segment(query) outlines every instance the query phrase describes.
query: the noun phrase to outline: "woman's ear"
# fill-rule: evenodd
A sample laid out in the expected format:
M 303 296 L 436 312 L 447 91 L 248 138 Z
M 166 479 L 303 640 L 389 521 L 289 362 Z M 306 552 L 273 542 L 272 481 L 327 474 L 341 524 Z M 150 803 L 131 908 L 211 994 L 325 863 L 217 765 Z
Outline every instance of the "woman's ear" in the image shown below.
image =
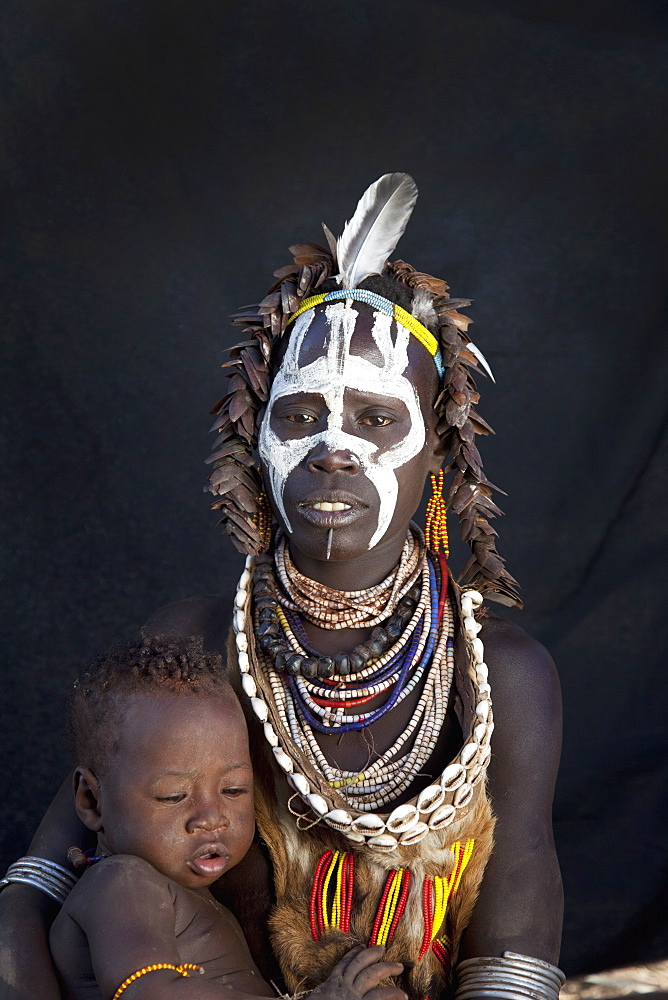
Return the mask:
M 100 800 L 100 784 L 97 778 L 91 770 L 84 766 L 77 766 L 73 777 L 75 800 L 75 808 L 80 820 L 91 830 L 99 833 L 103 828 L 102 814 Z
M 443 467 L 448 456 L 449 452 L 449 448 L 444 441 L 441 435 L 438 434 L 436 428 L 436 420 L 427 428 L 427 438 L 426 445 L 429 449 L 431 458 L 429 472 L 435 474 Z

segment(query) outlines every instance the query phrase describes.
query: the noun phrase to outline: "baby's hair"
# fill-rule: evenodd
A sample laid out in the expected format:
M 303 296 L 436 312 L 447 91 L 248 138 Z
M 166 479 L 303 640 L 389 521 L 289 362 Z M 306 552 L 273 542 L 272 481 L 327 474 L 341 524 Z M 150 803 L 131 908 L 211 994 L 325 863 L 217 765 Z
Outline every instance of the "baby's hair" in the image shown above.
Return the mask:
M 77 764 L 85 764 L 97 774 L 119 748 L 119 734 L 125 699 L 134 694 L 190 696 L 203 695 L 236 700 L 228 679 L 222 657 L 218 654 L 205 651 L 201 637 L 178 638 L 168 637 L 146 637 L 132 642 L 117 644 L 99 658 L 75 681 L 69 704 L 69 734 Z

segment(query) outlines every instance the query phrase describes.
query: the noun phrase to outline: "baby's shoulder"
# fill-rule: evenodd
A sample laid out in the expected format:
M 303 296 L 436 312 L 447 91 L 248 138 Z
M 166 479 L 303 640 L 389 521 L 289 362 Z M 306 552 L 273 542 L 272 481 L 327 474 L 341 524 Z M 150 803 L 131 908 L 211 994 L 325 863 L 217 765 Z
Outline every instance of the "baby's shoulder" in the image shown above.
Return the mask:
M 86 870 L 66 902 L 67 912 L 77 921 L 83 921 L 92 907 L 97 911 L 121 908 L 131 901 L 135 904 L 141 899 L 147 911 L 156 905 L 174 904 L 176 896 L 174 884 L 144 859 L 132 855 L 118 854 L 103 859 Z

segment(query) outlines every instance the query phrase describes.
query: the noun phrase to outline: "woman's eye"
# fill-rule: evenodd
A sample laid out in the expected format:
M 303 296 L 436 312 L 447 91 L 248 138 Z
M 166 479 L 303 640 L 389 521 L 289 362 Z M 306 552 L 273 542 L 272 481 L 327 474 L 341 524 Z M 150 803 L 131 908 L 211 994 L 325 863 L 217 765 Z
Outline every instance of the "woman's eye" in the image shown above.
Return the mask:
M 375 427 L 385 427 L 395 422 L 393 418 L 387 415 L 381 414 L 373 414 L 362 417 L 359 422 L 368 426 Z
M 163 802 L 174 803 L 182 801 L 185 797 L 185 794 L 181 793 L 170 796 L 156 796 L 157 801 Z
M 291 422 L 299 424 L 306 424 L 315 422 L 316 419 L 313 415 L 305 413 L 291 413 L 285 415 L 285 419 Z
M 248 789 L 241 787 L 234 787 L 232 788 L 226 788 L 221 790 L 224 795 L 228 796 L 237 797 L 246 793 Z

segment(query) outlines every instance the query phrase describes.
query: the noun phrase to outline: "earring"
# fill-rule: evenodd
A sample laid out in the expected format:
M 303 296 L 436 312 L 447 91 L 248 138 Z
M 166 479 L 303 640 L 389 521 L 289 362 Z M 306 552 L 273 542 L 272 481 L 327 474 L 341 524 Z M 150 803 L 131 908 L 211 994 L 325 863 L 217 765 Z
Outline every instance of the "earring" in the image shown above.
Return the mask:
M 257 511 L 253 519 L 262 540 L 262 551 L 267 551 L 270 546 L 272 533 L 272 512 L 265 492 L 261 492 L 258 497 L 257 504 Z
M 432 494 L 426 507 L 425 532 L 426 547 L 437 553 L 443 552 L 445 557 L 449 557 L 449 547 L 447 525 L 447 514 L 445 502 L 442 491 L 443 487 L 444 474 L 442 468 L 437 475 L 431 474 Z

